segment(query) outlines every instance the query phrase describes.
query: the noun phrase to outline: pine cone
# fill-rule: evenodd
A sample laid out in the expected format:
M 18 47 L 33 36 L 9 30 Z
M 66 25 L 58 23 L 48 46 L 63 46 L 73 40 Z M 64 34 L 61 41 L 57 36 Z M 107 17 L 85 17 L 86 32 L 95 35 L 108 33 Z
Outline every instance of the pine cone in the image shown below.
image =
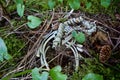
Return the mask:
M 99 58 L 100 62 L 104 63 L 110 58 L 111 54 L 111 49 L 110 45 L 105 45 L 101 47 L 100 52 Z

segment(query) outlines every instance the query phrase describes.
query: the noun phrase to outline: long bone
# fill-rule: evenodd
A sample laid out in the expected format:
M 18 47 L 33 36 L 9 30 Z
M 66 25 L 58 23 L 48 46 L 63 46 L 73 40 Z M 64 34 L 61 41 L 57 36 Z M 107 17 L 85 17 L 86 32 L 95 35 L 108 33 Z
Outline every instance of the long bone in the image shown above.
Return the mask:
M 47 43 L 52 39 L 54 38 L 57 32 L 58 31 L 55 31 L 49 34 L 49 35 L 45 37 L 43 41 L 42 41 L 38 51 L 37 52 L 37 56 L 40 57 L 41 63 L 43 65 L 45 65 L 48 70 L 50 69 L 48 64 L 46 60 L 46 53 L 49 47 L 49 46 L 46 48 Z

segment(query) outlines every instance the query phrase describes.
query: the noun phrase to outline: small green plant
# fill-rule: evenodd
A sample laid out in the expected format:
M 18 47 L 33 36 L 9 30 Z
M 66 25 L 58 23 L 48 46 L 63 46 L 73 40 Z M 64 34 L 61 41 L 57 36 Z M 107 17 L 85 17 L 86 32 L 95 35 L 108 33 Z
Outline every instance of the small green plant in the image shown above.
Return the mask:
M 2 38 L 0 38 L 0 61 L 3 61 L 4 59 L 8 60 L 12 58 L 13 57 L 9 54 L 8 53 L 7 48 Z
M 28 27 L 32 29 L 36 28 L 37 27 L 41 24 L 41 22 L 40 18 L 36 17 L 32 15 L 30 15 L 26 18 L 30 21 L 27 22 Z M 15 0 L 15 1 L 17 8 L 17 12 L 20 17 L 22 17 L 24 15 L 24 11 L 25 7 L 23 3 L 23 0 Z M 53 7 L 54 7 L 54 6 L 53 5 Z
M 61 66 L 57 66 L 55 67 L 49 70 L 51 71 L 47 72 L 45 71 L 40 74 L 39 71 L 41 70 L 38 68 L 34 68 L 32 71 L 32 76 L 33 80 L 48 80 L 48 76 L 49 76 L 53 79 L 51 80 L 59 80 L 57 79 L 62 80 L 67 80 L 67 76 L 66 75 L 61 73 L 61 69 L 62 71 Z
M 41 24 L 41 22 L 40 18 L 30 15 L 26 18 L 30 21 L 28 22 L 27 23 L 28 27 L 32 29 L 33 29 L 37 27 Z
M 53 68 L 49 71 L 49 72 L 52 79 L 55 80 L 59 80 L 57 79 L 62 80 L 66 80 L 67 78 L 67 76 L 66 75 L 61 73 L 62 68 L 60 67 L 62 66 L 57 66 Z
M 17 4 L 17 12 L 20 17 L 22 17 L 24 13 L 24 10 L 25 6 L 21 4 Z
M 31 80 L 47 80 L 48 78 L 49 73 L 44 71 L 44 73 L 43 71 L 40 75 L 39 70 L 39 68 L 34 68 L 32 71 L 32 77 L 33 79 Z
M 49 0 L 48 3 L 49 8 L 52 9 L 54 8 L 56 4 L 55 0 Z
M 48 0 L 48 7 L 51 9 L 55 8 L 55 6 L 60 4 L 63 3 L 63 0 Z
M 104 8 L 108 8 L 110 6 L 111 0 L 101 0 L 101 6 L 106 7 Z
M 85 34 L 82 32 L 76 33 L 78 32 L 74 31 L 73 30 L 72 35 L 75 39 L 75 40 L 81 44 L 83 44 L 85 41 Z
M 87 2 L 86 4 L 86 8 L 87 10 L 91 8 L 92 4 L 91 2 Z
M 85 75 L 82 79 L 83 80 L 103 80 L 103 76 L 102 76 L 98 74 L 93 73 L 89 73 Z
M 17 8 L 17 12 L 20 17 L 22 17 L 24 15 L 24 11 L 25 7 L 23 3 L 23 0 L 15 0 L 15 1 Z
M 80 0 L 68 0 L 69 5 L 71 8 L 76 10 L 80 8 Z

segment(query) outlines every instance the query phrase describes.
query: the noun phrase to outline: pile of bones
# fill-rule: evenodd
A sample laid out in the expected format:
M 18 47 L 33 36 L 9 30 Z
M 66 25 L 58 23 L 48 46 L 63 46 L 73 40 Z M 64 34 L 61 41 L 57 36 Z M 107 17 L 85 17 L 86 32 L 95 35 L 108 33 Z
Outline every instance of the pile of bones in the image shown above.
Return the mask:
M 81 44 L 77 43 L 73 37 L 72 36 L 72 31 L 75 30 L 78 32 L 82 32 L 86 34 L 88 36 L 89 36 L 94 32 L 96 32 L 97 28 L 96 23 L 95 25 L 95 21 L 90 21 L 86 20 L 82 17 L 81 16 L 77 18 L 68 19 L 70 20 L 63 22 L 65 23 L 60 23 L 58 29 L 49 33 L 50 34 L 45 35 L 40 43 L 39 49 L 37 51 L 36 56 L 39 57 L 40 57 L 41 65 L 44 65 L 48 70 L 50 69 L 49 66 L 48 61 L 47 63 L 46 56 L 47 52 L 50 47 L 51 46 L 47 45 L 49 41 L 53 40 L 53 43 L 52 48 L 56 49 L 59 45 L 59 48 L 62 44 L 63 45 L 68 48 L 71 49 L 71 50 L 73 53 L 75 60 L 75 70 L 78 70 L 79 62 L 79 60 L 84 58 L 80 53 L 84 51 L 83 48 L 84 46 Z

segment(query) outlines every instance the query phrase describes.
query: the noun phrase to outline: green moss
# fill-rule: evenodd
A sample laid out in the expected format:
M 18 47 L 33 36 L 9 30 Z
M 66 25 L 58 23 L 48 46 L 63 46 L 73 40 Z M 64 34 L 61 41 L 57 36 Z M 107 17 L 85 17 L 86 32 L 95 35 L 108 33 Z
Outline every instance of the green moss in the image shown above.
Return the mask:
M 9 61 L 5 60 L 4 62 L 0 63 L 0 65 L 2 65 L 0 68 L 0 75 L 1 73 L 0 77 L 10 71 L 14 69 L 15 69 L 15 68 L 23 55 L 25 55 L 26 51 L 25 50 L 25 41 L 24 41 L 18 37 L 16 36 L 18 35 L 13 34 L 11 35 L 10 35 L 6 38 L 4 38 L 4 40 L 6 44 L 8 51 L 8 52 L 13 58 L 10 60 Z
M 71 80 L 82 80 L 82 79 L 87 73 L 91 72 L 96 73 L 102 75 L 103 75 L 104 80 L 119 80 L 120 78 L 120 72 L 118 71 L 120 68 L 120 64 L 119 64 L 115 66 L 106 66 L 102 64 L 95 59 L 85 59 L 85 64 L 82 64 L 80 67 L 78 72 L 74 72 L 73 76 L 72 76 Z M 117 71 L 115 68 L 116 66 L 118 69 Z
M 15 3 L 12 3 L 6 8 L 9 14 L 15 11 L 16 11 L 16 7 Z
M 5 37 L 5 42 L 7 46 L 9 54 L 16 56 L 15 55 L 17 56 L 15 57 L 19 57 L 19 56 L 23 55 L 24 51 L 23 53 L 21 50 L 25 44 L 24 41 L 19 38 L 15 37 L 17 36 L 13 34 L 14 35 L 9 35 L 6 39 Z
M 28 10 L 32 10 L 41 12 L 43 10 L 47 10 L 48 9 L 47 0 L 26 0 L 25 5 Z
M 108 14 L 108 15 L 113 17 L 115 13 L 120 13 L 120 10 L 119 7 L 120 9 L 119 4 L 120 1 L 118 0 L 111 0 L 111 3 L 110 4 L 107 8 L 103 7 L 100 3 L 101 0 L 82 0 L 81 3 L 82 4 L 80 9 L 83 11 L 94 14 L 98 13 L 103 14 Z M 86 6 L 87 2 L 88 4 L 90 2 L 92 4 L 90 8 L 87 9 Z

